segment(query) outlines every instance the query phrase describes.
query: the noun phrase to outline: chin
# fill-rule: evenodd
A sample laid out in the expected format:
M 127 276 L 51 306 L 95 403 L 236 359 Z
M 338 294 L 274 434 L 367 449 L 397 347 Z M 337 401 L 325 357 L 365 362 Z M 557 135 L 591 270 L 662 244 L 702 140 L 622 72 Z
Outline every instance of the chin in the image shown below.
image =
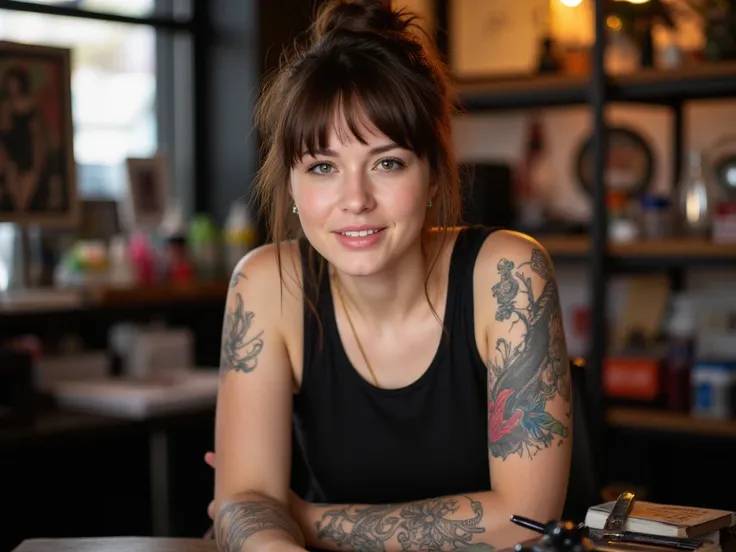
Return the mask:
M 324 256 L 335 268 L 347 276 L 358 277 L 365 277 L 374 275 L 381 272 L 390 263 L 383 251 L 360 251 L 360 252 L 340 250 L 339 245 L 338 247 L 329 248 L 329 256 Z
M 380 273 L 385 266 L 385 263 L 375 263 L 362 261 L 358 262 L 352 262 L 348 259 L 340 258 L 335 260 L 336 262 L 331 261 L 331 264 L 338 270 L 344 274 L 351 277 L 368 277 Z

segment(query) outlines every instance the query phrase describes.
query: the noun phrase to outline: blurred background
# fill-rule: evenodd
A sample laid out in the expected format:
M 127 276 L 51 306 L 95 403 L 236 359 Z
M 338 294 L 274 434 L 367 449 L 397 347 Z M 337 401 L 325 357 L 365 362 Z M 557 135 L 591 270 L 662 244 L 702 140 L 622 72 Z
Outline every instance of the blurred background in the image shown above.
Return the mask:
M 228 278 L 238 258 L 268 239 L 250 194 L 261 144 L 251 121 L 260 80 L 278 64 L 280 51 L 308 26 L 319 0 L 0 0 L 0 496 L 11 513 L 0 518 L 0 549 L 10 549 L 26 538 L 119 535 L 201 536 L 207 528 L 213 476 L 201 457 L 212 445 L 220 335 Z M 504 226 L 530 233 L 545 245 L 556 263 L 569 352 L 584 373 L 585 428 L 579 438 L 592 453 L 581 468 L 591 475 L 596 501 L 626 486 L 652 501 L 736 509 L 732 460 L 736 445 L 736 3 L 728 0 L 392 0 L 413 10 L 449 65 L 458 97 L 454 136 L 462 173 L 465 222 Z

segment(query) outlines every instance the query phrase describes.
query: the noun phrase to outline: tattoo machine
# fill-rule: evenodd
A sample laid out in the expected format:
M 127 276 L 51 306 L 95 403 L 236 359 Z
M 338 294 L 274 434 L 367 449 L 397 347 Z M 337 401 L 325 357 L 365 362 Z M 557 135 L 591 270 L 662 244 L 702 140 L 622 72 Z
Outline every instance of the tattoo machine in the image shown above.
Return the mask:
M 535 542 L 528 545 L 517 544 L 514 552 L 590 552 L 595 550 L 593 543 L 586 535 L 586 527 L 582 524 L 576 524 L 570 521 L 551 521 L 545 524 L 520 516 L 513 515 L 510 519 L 513 523 L 542 534 L 542 538 Z

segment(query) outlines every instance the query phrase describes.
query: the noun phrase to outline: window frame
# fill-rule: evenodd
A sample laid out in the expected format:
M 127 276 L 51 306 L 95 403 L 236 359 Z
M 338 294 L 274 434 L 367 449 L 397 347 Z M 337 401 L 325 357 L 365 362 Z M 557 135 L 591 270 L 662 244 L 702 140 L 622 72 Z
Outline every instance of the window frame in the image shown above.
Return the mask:
M 154 15 L 141 17 L 135 16 L 129 16 L 108 12 L 96 11 L 62 5 L 42 4 L 17 0 L 0 0 L 0 9 L 60 16 L 74 17 L 120 23 L 151 26 L 158 30 L 164 30 L 178 32 L 193 32 L 195 25 L 192 15 L 181 19 L 175 17 L 173 0 L 154 0 L 154 13 L 169 13 L 169 16 Z
M 157 122 L 157 137 L 160 148 L 166 154 L 171 178 L 171 190 L 186 213 L 202 209 L 204 199 L 200 191 L 195 188 L 196 176 L 204 173 L 197 147 L 203 142 L 196 137 L 203 135 L 194 128 L 198 121 L 207 120 L 197 112 L 203 107 L 203 102 L 198 100 L 198 84 L 203 81 L 196 73 L 202 69 L 202 64 L 191 61 L 196 51 L 202 48 L 200 37 L 207 24 L 202 19 L 208 12 L 197 8 L 200 0 L 189 0 L 189 6 L 182 7 L 180 0 L 153 0 L 153 14 L 149 16 L 130 16 L 63 5 L 41 4 L 17 0 L 0 0 L 0 10 L 7 10 L 56 16 L 73 17 L 124 24 L 149 26 L 155 30 L 156 60 L 156 99 L 155 114 Z

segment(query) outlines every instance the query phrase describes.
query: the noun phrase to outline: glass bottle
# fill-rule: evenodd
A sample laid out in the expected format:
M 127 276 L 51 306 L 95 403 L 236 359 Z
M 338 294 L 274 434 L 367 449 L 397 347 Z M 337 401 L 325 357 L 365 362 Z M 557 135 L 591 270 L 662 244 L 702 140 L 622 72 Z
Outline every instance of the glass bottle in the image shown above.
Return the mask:
M 704 156 L 701 151 L 693 150 L 689 152 L 686 170 L 678 190 L 679 199 L 678 206 L 682 232 L 688 236 L 705 237 L 710 230 L 712 218 L 713 200 L 703 160 Z
M 669 316 L 666 329 L 667 347 L 667 353 L 665 361 L 665 381 L 664 392 L 667 405 L 671 410 L 688 411 L 691 403 L 690 382 L 691 374 L 695 360 L 695 316 L 691 297 L 683 294 L 672 297 Z

